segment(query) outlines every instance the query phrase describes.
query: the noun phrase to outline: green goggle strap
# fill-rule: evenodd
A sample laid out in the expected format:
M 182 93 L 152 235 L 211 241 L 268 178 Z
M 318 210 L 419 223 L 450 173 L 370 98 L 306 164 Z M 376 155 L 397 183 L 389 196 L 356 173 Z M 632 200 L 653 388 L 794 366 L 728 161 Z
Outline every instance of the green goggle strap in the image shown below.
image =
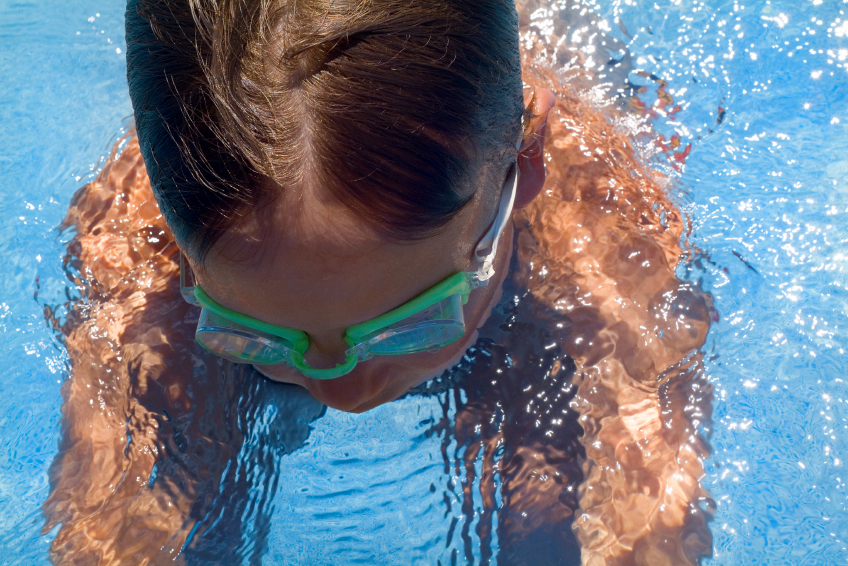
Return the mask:
M 346 358 L 344 362 L 332 368 L 319 369 L 313 368 L 308 364 L 300 352 L 293 352 L 291 356 L 292 364 L 300 373 L 309 378 L 318 380 L 333 379 L 349 373 L 358 362 L 358 356 L 355 354 L 347 354 Z

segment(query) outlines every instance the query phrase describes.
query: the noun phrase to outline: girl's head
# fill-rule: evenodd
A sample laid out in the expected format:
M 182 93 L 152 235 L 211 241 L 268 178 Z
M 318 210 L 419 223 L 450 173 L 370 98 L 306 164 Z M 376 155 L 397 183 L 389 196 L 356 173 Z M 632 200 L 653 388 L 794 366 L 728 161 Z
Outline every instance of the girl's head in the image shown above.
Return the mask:
M 127 12 L 128 78 L 140 145 L 159 205 L 181 248 L 187 253 L 204 289 L 223 305 L 271 323 L 302 329 L 310 336 L 313 366 L 334 364 L 345 328 L 391 309 L 454 272 L 467 269 L 477 240 L 491 223 L 522 132 L 523 97 L 518 48 L 517 17 L 511 0 L 129 0 Z M 402 356 L 370 365 L 334 382 L 310 385 L 317 397 L 343 408 L 360 409 L 377 403 L 352 401 L 352 390 L 375 389 L 368 399 L 386 400 L 453 360 L 474 334 L 441 353 Z M 541 152 L 537 146 L 535 159 L 525 159 L 517 203 L 529 200 L 540 188 Z M 526 131 L 542 131 L 549 101 L 544 97 Z M 493 293 L 489 292 L 467 306 L 482 321 Z M 377 387 L 403 368 L 407 370 L 406 386 Z M 266 372 L 286 381 L 306 381 L 270 368 Z
M 301 193 L 350 210 L 369 228 L 389 240 L 402 241 L 426 238 L 448 223 L 484 187 L 501 173 L 517 138 L 523 109 L 516 15 L 512 0 L 130 0 L 127 14 L 128 76 L 139 138 L 158 201 L 181 246 L 200 261 L 223 234 L 284 195 Z

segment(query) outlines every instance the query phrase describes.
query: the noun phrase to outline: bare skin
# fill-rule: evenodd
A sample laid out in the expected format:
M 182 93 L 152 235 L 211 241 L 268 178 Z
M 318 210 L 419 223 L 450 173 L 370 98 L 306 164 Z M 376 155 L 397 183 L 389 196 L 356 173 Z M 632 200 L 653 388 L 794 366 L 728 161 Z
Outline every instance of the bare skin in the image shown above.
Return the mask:
M 696 564 L 711 542 L 697 501 L 707 495 L 699 485 L 707 448 L 697 435 L 695 413 L 683 411 L 692 392 L 701 386 L 698 349 L 704 342 L 711 314 L 708 299 L 675 277 L 682 223 L 661 188 L 661 179 L 638 163 L 628 138 L 560 82 L 524 61 L 529 102 L 536 96 L 536 116 L 545 116 L 543 86 L 554 85 L 557 101 L 546 124 L 538 119 L 524 145 L 524 185 L 514 223 L 519 275 L 534 299 L 571 321 L 557 342 L 567 356 L 576 393 L 571 403 L 584 433 L 550 442 L 530 436 L 512 437 L 508 425 L 489 434 L 483 446 L 484 475 L 493 473 L 494 453 L 502 442 L 511 442 L 510 460 L 501 464 L 502 488 L 511 516 L 528 516 L 526 522 L 505 522 L 501 540 L 522 537 L 544 524 L 573 519 L 583 564 Z M 156 208 L 135 139 L 75 198 L 65 224 L 78 229 L 70 248 L 90 298 L 73 309 L 64 328 L 74 374 L 64 386 L 63 444 L 51 470 L 51 494 L 45 504 L 46 528 L 63 523 L 51 549 L 55 564 L 156 564 L 180 560 L 190 533 L 198 523 L 200 501 L 244 443 L 244 431 L 234 424 L 228 438 L 210 439 L 207 430 L 183 431 L 190 446 L 212 442 L 225 456 L 195 456 L 203 465 L 161 470 L 153 482 L 154 468 L 181 456 L 172 443 L 182 418 L 210 398 L 238 397 L 237 387 L 250 381 L 205 379 L 203 396 L 196 393 L 198 374 L 235 372 L 194 345 L 195 312 L 182 302 L 177 287 L 177 249 Z M 328 260 L 303 279 L 232 259 L 224 247 L 197 271 L 202 283 L 219 302 L 270 322 L 306 329 L 314 341 L 309 361 L 323 367 L 338 362 L 341 332 L 347 326 L 390 309 L 453 272 L 467 268 L 471 249 L 491 218 L 491 203 L 482 198 L 443 239 L 426 242 L 414 253 L 370 240 L 353 226 L 329 235 L 313 229 L 305 247 L 291 246 L 293 231 L 279 235 L 280 246 L 269 251 L 272 266 L 306 261 L 319 249 Z M 466 311 L 469 333 L 452 348 L 436 353 L 363 364 L 350 376 L 325 384 L 311 382 L 283 367 L 260 368 L 270 378 L 305 386 L 317 399 L 344 410 L 361 411 L 393 399 L 452 364 L 473 341 L 499 296 L 500 280 L 476 295 Z M 456 437 L 485 420 L 488 392 L 456 413 Z M 513 233 L 509 229 L 495 267 L 500 279 L 506 275 Z M 322 293 L 315 280 L 343 280 L 352 294 Z M 479 487 L 488 508 L 494 508 L 494 482 L 483 477 Z M 277 283 L 304 301 L 262 290 Z M 449 239 L 460 243 L 455 254 L 439 254 Z M 548 179 L 539 186 L 539 164 L 547 165 Z M 546 153 L 538 142 L 547 131 Z M 474 460 L 479 452 L 468 450 L 464 458 Z M 376 286 L 386 294 L 363 294 Z M 561 471 L 566 481 L 548 481 Z
M 270 219 L 258 218 L 239 227 L 216 244 L 202 264 L 194 264 L 198 282 L 212 298 L 229 308 L 277 325 L 304 330 L 311 340 L 305 358 L 315 367 L 330 367 L 344 360 L 346 327 L 374 318 L 411 299 L 456 272 L 476 270 L 477 265 L 472 261 L 474 248 L 494 218 L 501 188 L 478 194 L 441 232 L 427 239 L 405 243 L 389 243 L 361 227 L 361 222 L 345 209 L 321 201 L 310 187 L 285 192 L 283 197 L 260 213 L 270 215 Z M 273 380 L 304 386 L 321 402 L 338 409 L 360 412 L 394 399 L 420 383 L 451 368 L 476 339 L 476 329 L 487 319 L 492 307 L 500 299 L 500 286 L 510 263 L 512 231 L 511 225 L 505 232 L 494 263 L 495 275 L 488 285 L 472 292 L 464 309 L 467 331 L 460 340 L 438 351 L 400 356 L 377 357 L 357 365 L 352 372 L 335 380 L 310 380 L 285 364 L 257 368 Z M 527 122 L 518 160 L 519 176 L 516 200 L 519 207 L 531 202 L 544 185 L 543 153 L 547 114 L 554 103 L 553 94 L 541 88 L 529 104 L 535 117 Z
M 175 246 L 165 237 L 155 244 L 150 240 L 168 233 L 152 197 L 137 145 L 132 142 L 119 158 L 111 160 L 96 181 L 79 194 L 65 222 L 79 230 L 70 250 L 75 253 L 91 297 L 90 307 L 73 309 L 63 330 L 74 367 L 73 378 L 63 385 L 63 444 L 53 466 L 53 490 L 44 507 L 48 520 L 45 530 L 60 521 L 64 524 L 50 549 L 57 564 L 122 563 L 139 551 L 140 565 L 179 553 L 192 491 L 177 499 L 170 498 L 165 485 L 143 490 L 163 447 L 159 437 L 162 420 L 145 408 L 144 397 L 162 374 L 173 345 L 168 336 L 146 324 L 133 324 L 142 312 L 169 311 L 178 329 L 187 311 L 177 303 L 164 304 L 156 299 L 173 281 Z M 174 400 L 181 395 L 179 389 L 166 389 Z M 127 429 L 134 431 L 131 444 L 126 446 Z M 192 371 L 182 363 L 174 371 Z M 163 549 L 151 556 L 148 549 L 155 547 Z M 133 329 L 148 329 L 133 337 Z M 95 209 L 106 213 L 95 217 Z
M 575 527 L 582 549 L 583 564 L 695 564 L 699 554 L 709 551 L 709 534 L 696 501 L 709 495 L 699 486 L 707 449 L 684 410 L 686 403 L 679 389 L 710 387 L 699 378 L 701 356 L 695 353 L 704 343 L 712 315 L 710 299 L 675 277 L 682 223 L 676 211 L 665 199 L 655 174 L 639 165 L 625 150 L 627 141 L 605 121 L 593 115 L 567 92 L 559 92 L 557 108 L 552 112 L 549 151 L 553 162 L 570 164 L 563 168 L 552 168 L 544 194 L 518 216 L 529 224 L 533 242 L 521 251 L 523 261 L 533 265 L 529 286 L 534 296 L 561 311 L 575 323 L 562 346 L 575 361 L 577 393 L 571 406 L 579 413 L 587 459 Z M 681 529 L 694 537 L 680 537 Z

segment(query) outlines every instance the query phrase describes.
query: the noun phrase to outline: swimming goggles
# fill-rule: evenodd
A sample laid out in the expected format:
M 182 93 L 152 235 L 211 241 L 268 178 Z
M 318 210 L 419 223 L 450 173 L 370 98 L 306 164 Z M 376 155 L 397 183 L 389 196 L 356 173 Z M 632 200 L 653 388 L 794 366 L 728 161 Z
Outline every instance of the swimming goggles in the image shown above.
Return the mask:
M 462 305 L 466 303 L 472 290 L 486 285 L 494 273 L 493 264 L 499 239 L 508 222 L 516 193 L 518 178 L 517 164 L 513 164 L 505 185 L 494 222 L 476 246 L 474 254 L 479 267 L 476 272 L 462 272 L 452 275 L 411 300 L 374 319 L 346 328 L 344 338 L 348 345 L 344 362 L 332 368 L 312 368 L 304 357 L 309 345 L 308 335 L 301 330 L 274 325 L 224 307 L 208 296 L 202 288 L 195 284 L 193 274 L 182 253 L 180 257 L 180 280 L 182 297 L 189 303 L 199 305 L 201 309 L 196 335 L 197 342 L 212 353 L 235 362 L 260 365 L 285 364 L 292 366 L 305 376 L 312 379 L 333 379 L 351 372 L 358 362 L 367 360 L 376 355 L 399 355 L 438 350 L 460 339 L 466 331 Z

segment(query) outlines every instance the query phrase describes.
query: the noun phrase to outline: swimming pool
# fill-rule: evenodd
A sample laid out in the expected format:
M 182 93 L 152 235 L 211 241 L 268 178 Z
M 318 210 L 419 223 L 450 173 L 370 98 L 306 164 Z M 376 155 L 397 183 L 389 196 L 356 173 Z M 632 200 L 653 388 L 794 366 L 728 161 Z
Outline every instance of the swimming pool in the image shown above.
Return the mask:
M 681 111 L 650 120 L 656 132 L 692 145 L 673 194 L 690 219 L 693 255 L 681 264 L 679 275 L 699 281 L 713 294 L 722 320 L 713 326 L 705 348 L 707 374 L 716 389 L 712 422 L 705 424 L 713 450 L 704 481 L 716 502 L 712 564 L 835 564 L 848 558 L 845 470 L 848 415 L 845 367 L 847 309 L 848 125 L 848 2 L 838 0 L 734 2 L 619 2 L 582 4 L 610 24 L 595 31 L 625 41 L 635 62 L 631 80 L 648 87 L 642 98 L 650 107 L 662 79 Z M 0 388 L 0 550 L 11 564 L 45 564 L 50 535 L 42 536 L 40 506 L 48 493 L 47 471 L 57 448 L 61 405 L 60 386 L 67 376 L 67 355 L 44 321 L 43 305 L 62 304 L 67 281 L 61 265 L 68 236 L 56 232 L 74 191 L 89 179 L 131 113 L 124 82 L 123 5 L 103 2 L 1 2 L 0 7 L 0 133 L 2 137 L 0 257 L 0 327 L 4 340 Z M 259 502 L 268 517 L 264 561 L 273 564 L 384 564 L 388 555 L 399 564 L 464 562 L 467 550 L 479 561 L 487 548 L 498 549 L 497 536 L 481 542 L 480 519 L 446 498 L 444 486 L 458 483 L 466 469 L 444 464 L 440 436 L 428 433 L 444 412 L 452 417 L 456 401 L 444 396 L 411 396 L 358 416 L 330 411 L 314 422 L 305 446 L 282 456 L 274 498 Z M 273 431 L 278 409 L 269 403 L 256 413 L 257 429 Z M 455 440 L 446 450 L 452 461 L 461 459 Z M 535 19 L 542 28 L 550 14 L 538 12 Z

